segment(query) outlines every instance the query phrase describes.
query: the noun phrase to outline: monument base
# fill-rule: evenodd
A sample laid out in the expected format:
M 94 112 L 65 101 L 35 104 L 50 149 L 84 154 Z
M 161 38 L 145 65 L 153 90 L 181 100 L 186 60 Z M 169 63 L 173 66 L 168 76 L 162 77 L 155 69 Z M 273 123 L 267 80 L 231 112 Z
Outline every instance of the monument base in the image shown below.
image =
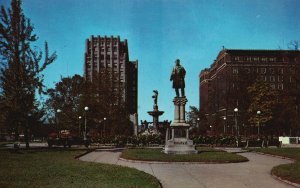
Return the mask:
M 189 139 L 189 124 L 185 123 L 172 123 L 170 127 L 171 129 L 171 138 L 169 141 L 167 137 L 166 139 L 166 143 L 163 152 L 167 154 L 196 154 L 199 152 L 195 149 L 195 145 L 193 145 L 193 141 Z
M 185 106 L 187 101 L 186 97 L 175 97 L 173 101 L 175 106 L 174 113 L 174 120 L 172 124 L 170 125 L 171 131 L 171 140 L 169 136 L 169 132 L 167 129 L 166 136 L 166 143 L 163 152 L 167 154 L 194 154 L 198 153 L 198 152 L 193 144 L 193 141 L 189 139 L 189 129 L 190 125 L 185 121 Z
M 168 140 L 164 148 L 163 152 L 167 154 L 197 154 L 198 152 L 195 148 L 194 144 L 193 146 L 193 141 L 185 138 L 175 138 L 172 140 Z

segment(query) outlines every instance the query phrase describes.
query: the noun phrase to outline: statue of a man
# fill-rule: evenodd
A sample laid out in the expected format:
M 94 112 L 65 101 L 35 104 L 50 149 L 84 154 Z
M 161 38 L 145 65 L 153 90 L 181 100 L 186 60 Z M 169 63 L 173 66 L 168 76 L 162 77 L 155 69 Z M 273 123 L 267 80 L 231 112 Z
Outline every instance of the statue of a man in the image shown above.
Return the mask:
M 185 69 L 180 64 L 180 60 L 178 59 L 177 58 L 175 62 L 176 64 L 173 68 L 171 76 L 170 81 L 173 81 L 173 88 L 174 88 L 176 93 L 176 97 L 179 97 L 179 89 L 181 89 L 181 97 L 185 97 L 185 91 L 184 93 L 185 84 L 185 80 L 184 80 L 186 73 Z

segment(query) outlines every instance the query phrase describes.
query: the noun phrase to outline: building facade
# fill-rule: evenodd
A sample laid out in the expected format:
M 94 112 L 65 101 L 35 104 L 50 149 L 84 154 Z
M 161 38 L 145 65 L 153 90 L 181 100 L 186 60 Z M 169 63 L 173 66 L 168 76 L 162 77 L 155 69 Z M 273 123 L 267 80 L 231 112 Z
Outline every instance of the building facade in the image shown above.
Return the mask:
M 120 94 L 130 114 L 134 114 L 137 113 L 138 99 L 138 61 L 129 61 L 128 44 L 126 39 L 122 41 L 119 36 L 115 37 L 111 36 L 109 37 L 105 36 L 103 37 L 99 36 L 92 36 L 86 40 L 86 48 L 84 58 L 85 58 L 84 69 L 84 75 L 86 80 L 93 82 L 93 79 L 96 75 L 106 71 L 110 72 L 112 76 L 112 89 L 116 94 Z
M 219 121 L 219 122 L 231 124 L 234 123 L 234 109 L 237 108 L 239 114 L 246 113 L 246 109 L 241 108 L 248 100 L 245 96 L 246 89 L 250 83 L 254 83 L 256 80 L 260 80 L 269 83 L 271 89 L 275 89 L 283 92 L 288 87 L 290 83 L 295 82 L 295 75 L 300 67 L 300 51 L 296 50 L 246 50 L 224 49 L 219 52 L 219 53 L 216 59 L 209 68 L 202 70 L 199 75 L 200 102 L 199 107 L 206 115 L 210 119 L 210 123 L 215 124 Z M 228 122 L 221 122 L 225 120 Z

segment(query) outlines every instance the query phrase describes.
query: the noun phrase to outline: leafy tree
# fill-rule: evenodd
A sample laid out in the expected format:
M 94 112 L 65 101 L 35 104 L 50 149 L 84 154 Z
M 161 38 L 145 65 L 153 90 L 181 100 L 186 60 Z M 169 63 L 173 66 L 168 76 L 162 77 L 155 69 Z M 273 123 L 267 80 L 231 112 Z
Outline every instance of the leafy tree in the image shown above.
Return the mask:
M 56 59 L 56 54 L 54 53 L 49 56 L 47 42 L 45 42 L 45 54 L 43 63 L 41 63 L 43 55 L 41 51 L 31 45 L 37 40 L 37 36 L 33 32 L 34 27 L 32 25 L 30 19 L 26 18 L 21 7 L 21 0 L 11 0 L 11 8 L 6 9 L 2 5 L 0 15 L 0 46 L 1 68 L 0 72 L 1 88 L 1 95 L 3 98 L 3 103 L 1 103 L 1 109 L 4 109 L 3 114 L 5 114 L 5 123 L 13 128 L 17 139 L 21 127 L 25 133 L 26 146 L 29 147 L 28 141 L 29 125 L 28 116 L 35 114 L 34 111 L 38 109 L 38 104 L 36 101 L 36 91 L 43 93 L 43 70 Z
M 77 132 L 78 128 L 79 115 L 84 119 L 87 117 L 87 132 L 93 132 L 95 134 L 100 131 L 102 135 L 131 134 L 132 130 L 127 111 L 121 97 L 122 90 L 117 91 L 113 89 L 112 84 L 116 84 L 112 78 L 113 75 L 108 71 L 102 71 L 100 74 L 96 73 L 93 78 L 93 81 L 86 80 L 77 74 L 72 77 L 64 78 L 54 86 L 56 87 L 48 90 L 49 99 L 46 102 L 49 107 L 49 111 L 48 111 L 50 122 L 57 123 L 56 120 L 59 120 L 59 124 L 60 128 L 70 129 Z M 59 108 L 62 112 L 58 114 L 55 112 Z M 86 107 L 90 108 L 87 112 L 83 110 Z M 119 87 L 120 90 L 123 87 Z
M 249 121 L 252 126 L 258 126 L 258 132 L 261 125 L 263 125 L 269 121 L 273 118 L 273 109 L 277 103 L 278 98 L 278 94 L 276 90 L 270 88 L 269 83 L 257 80 L 255 83 L 248 87 L 248 90 L 251 102 L 248 109 L 249 116 L 250 114 Z M 258 112 L 259 111 L 262 113 L 258 114 Z
M 85 91 L 83 92 L 82 103 L 81 101 L 82 108 L 87 105 L 90 109 L 88 113 L 89 119 L 93 121 L 89 123 L 91 126 L 100 128 L 105 134 L 109 134 L 113 135 L 118 134 L 132 134 L 133 128 L 130 124 L 128 113 L 124 101 L 122 97 L 123 89 L 122 83 L 112 81 L 115 75 L 111 72 L 106 70 L 100 70 L 100 73 L 94 74 L 93 81 L 91 82 L 87 81 L 85 87 Z M 106 118 L 105 122 L 102 120 Z
M 271 122 L 278 127 L 277 130 L 278 130 L 277 134 L 280 135 L 298 135 L 300 128 L 299 110 L 300 98 L 300 84 L 299 86 L 300 80 L 299 69 L 295 68 L 296 67 L 291 67 L 293 71 L 292 71 L 290 75 L 292 79 L 285 83 L 285 88 L 284 89 L 280 94 L 280 99 L 276 107 L 273 111 L 275 115 L 274 116 L 274 120 Z
M 192 128 L 192 133 L 197 134 L 203 134 L 208 130 L 209 126 L 208 120 L 207 119 L 203 110 L 199 110 L 198 108 L 194 106 L 190 106 L 188 112 L 186 112 L 187 117 L 187 121 L 190 125 Z
M 49 96 L 49 99 L 47 99 L 46 103 L 48 107 L 48 118 L 49 122 L 53 123 L 57 123 L 56 115 L 59 119 L 60 129 L 68 129 L 79 130 L 77 125 L 79 120 L 78 117 L 82 115 L 82 109 L 80 109 L 80 103 L 84 85 L 84 78 L 77 74 L 72 77 L 61 78 L 60 82 L 56 83 L 55 88 L 46 90 Z M 56 114 L 58 109 L 62 111 L 60 114 Z
M 299 40 L 293 40 L 289 42 L 288 45 L 288 49 L 293 50 L 299 50 L 299 46 L 300 42 Z

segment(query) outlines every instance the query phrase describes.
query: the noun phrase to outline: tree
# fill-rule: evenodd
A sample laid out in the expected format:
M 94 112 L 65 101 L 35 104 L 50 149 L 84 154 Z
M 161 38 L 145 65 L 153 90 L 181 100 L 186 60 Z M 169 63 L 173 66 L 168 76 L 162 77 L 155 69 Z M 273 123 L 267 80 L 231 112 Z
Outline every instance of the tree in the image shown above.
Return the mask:
M 290 43 L 288 45 L 288 49 L 293 50 L 299 50 L 299 47 L 300 41 L 296 40 L 294 40 L 290 41 Z
M 48 121 L 52 123 L 56 122 L 57 120 L 55 117 L 57 109 L 63 110 L 59 116 L 60 128 L 76 130 L 78 129 L 78 117 L 82 115 L 82 109 L 80 109 L 81 96 L 83 95 L 84 80 L 81 76 L 77 74 L 71 77 L 61 78 L 61 81 L 55 84 L 55 88 L 47 89 L 47 93 L 49 97 L 46 102 L 48 109 Z
M 260 126 L 263 125 L 269 121 L 273 118 L 273 111 L 272 111 L 277 103 L 278 98 L 278 94 L 276 90 L 275 89 L 271 89 L 269 83 L 262 81 L 257 80 L 255 83 L 248 87 L 248 91 L 250 98 L 251 103 L 250 104 L 248 110 L 249 116 L 249 122 L 252 126 L 256 126 L 258 127 L 258 131 L 259 133 Z
M 48 115 L 49 113 L 49 122 L 55 123 L 56 121 L 55 114 L 58 115 L 60 129 L 63 128 L 72 130 L 77 132 L 78 128 L 78 117 L 82 116 L 83 118 L 87 117 L 87 132 L 93 130 L 98 133 L 99 129 L 103 134 L 101 135 L 131 134 L 132 130 L 129 119 L 128 114 L 121 96 L 122 92 L 120 85 L 119 91 L 114 90 L 111 84 L 119 84 L 112 81 L 113 76 L 111 72 L 104 70 L 99 73 L 95 74 L 94 73 L 93 82 L 86 80 L 79 75 L 75 75 L 72 77 L 62 78 L 60 82 L 56 83 L 55 88 L 49 89 L 48 91 L 49 99 L 45 102 L 49 108 Z M 83 111 L 86 106 L 90 109 L 87 112 Z M 61 109 L 61 113 L 56 114 L 57 109 Z
M 39 108 L 36 99 L 36 90 L 41 94 L 43 91 L 43 79 L 44 77 L 42 73 L 48 65 L 50 65 L 57 58 L 56 53 L 49 55 L 47 42 L 45 42 L 45 54 L 43 64 L 42 61 L 43 53 L 35 47 L 31 46 L 37 40 L 37 36 L 33 32 L 34 28 L 29 19 L 25 17 L 21 5 L 21 0 L 11 0 L 11 8 L 6 9 L 2 5 L 0 15 L 0 47 L 1 67 L 0 71 L 1 89 L 1 95 L 4 100 L 1 106 L 5 115 L 5 123 L 11 126 L 15 133 L 15 139 L 18 139 L 20 128 L 22 128 L 25 135 L 26 147 L 29 147 L 29 138 L 28 140 L 29 126 L 28 119 Z
M 125 102 L 122 96 L 124 86 L 118 82 L 114 82 L 114 75 L 111 71 L 105 70 L 100 70 L 100 72 L 94 75 L 92 83 L 86 80 L 85 87 L 82 98 L 81 107 L 88 106 L 90 109 L 88 113 L 90 121 L 93 120 L 90 124 L 94 127 L 100 126 L 100 128 L 106 135 L 109 134 L 113 135 L 118 134 L 132 134 L 133 130 L 130 124 L 128 112 L 125 106 Z M 103 118 L 107 118 L 105 122 L 103 122 Z
M 188 112 L 186 112 L 187 117 L 187 121 L 190 126 L 192 127 L 192 131 L 196 133 L 197 134 L 203 134 L 208 130 L 209 126 L 208 121 L 203 110 L 199 110 L 198 108 L 194 106 L 190 106 Z

